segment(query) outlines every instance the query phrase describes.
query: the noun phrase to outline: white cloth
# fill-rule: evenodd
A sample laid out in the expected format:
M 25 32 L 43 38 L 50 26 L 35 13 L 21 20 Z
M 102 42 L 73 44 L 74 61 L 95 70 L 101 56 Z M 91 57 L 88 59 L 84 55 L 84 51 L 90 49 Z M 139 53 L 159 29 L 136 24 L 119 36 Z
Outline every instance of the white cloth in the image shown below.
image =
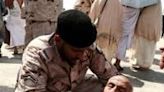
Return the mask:
M 123 27 L 122 31 L 122 35 L 118 45 L 118 48 L 116 53 L 116 57 L 119 59 L 124 60 L 126 52 L 127 49 L 130 48 L 132 38 L 134 34 L 135 27 L 140 13 L 140 9 L 137 9 L 124 6 L 123 8 L 123 12 L 122 27 Z
M 21 19 L 21 11 L 19 6 L 17 2 L 17 0 L 14 0 L 14 7 L 13 9 L 9 9 L 9 15 L 6 21 L 6 23 L 7 21 L 6 26 L 10 33 L 10 46 L 17 46 L 24 45 L 25 41 L 24 43 L 25 37 L 25 28 L 24 30 L 25 24 L 25 20 Z
M 161 0 L 162 10 L 162 15 L 164 15 L 164 0 Z
M 63 6 L 65 10 L 73 9 L 74 5 L 77 0 L 63 0 Z
M 142 8 L 150 6 L 158 3 L 160 1 L 158 0 L 123 0 L 119 1 L 122 2 L 120 3 L 126 6 L 129 6 L 135 8 Z
M 133 60 L 134 58 L 135 62 L 132 63 L 135 65 L 137 65 L 141 67 L 148 68 L 151 66 L 154 60 L 155 51 L 156 47 L 156 42 L 154 41 L 150 41 L 142 37 L 139 36 L 134 38 L 134 42 L 133 44 L 135 47 L 135 51 Z

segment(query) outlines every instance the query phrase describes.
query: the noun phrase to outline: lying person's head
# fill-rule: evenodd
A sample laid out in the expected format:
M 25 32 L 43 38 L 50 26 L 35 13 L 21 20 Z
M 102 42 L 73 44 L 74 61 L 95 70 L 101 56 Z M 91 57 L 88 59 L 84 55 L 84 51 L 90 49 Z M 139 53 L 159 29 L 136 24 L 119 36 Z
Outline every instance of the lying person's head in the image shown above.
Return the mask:
M 129 79 L 122 75 L 116 75 L 118 76 L 114 76 L 109 79 L 104 89 L 104 92 L 132 92 L 133 90 L 132 86 L 129 80 L 127 80 Z

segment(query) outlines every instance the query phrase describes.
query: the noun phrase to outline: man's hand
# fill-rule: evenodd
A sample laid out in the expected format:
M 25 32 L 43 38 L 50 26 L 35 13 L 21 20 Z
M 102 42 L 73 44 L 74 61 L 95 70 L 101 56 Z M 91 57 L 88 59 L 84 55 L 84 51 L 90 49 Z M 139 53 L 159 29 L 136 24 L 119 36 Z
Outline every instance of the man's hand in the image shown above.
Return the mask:
M 164 69 L 164 48 L 160 48 L 160 49 L 162 53 L 161 54 L 161 58 L 159 64 L 161 69 Z

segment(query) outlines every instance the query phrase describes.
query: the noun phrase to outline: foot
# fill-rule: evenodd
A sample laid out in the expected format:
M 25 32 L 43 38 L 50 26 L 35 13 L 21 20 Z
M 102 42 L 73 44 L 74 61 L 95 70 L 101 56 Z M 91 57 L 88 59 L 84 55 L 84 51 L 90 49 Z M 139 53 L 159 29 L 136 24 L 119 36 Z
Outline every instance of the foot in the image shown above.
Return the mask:
M 17 55 L 18 53 L 18 51 L 16 47 L 14 47 L 14 53 L 12 54 Z
M 136 65 L 132 65 L 132 68 L 136 70 L 143 71 L 148 70 L 148 68 L 146 68 Z
M 119 65 L 118 64 L 114 64 L 114 65 L 117 69 L 119 71 L 123 71 L 123 68 Z

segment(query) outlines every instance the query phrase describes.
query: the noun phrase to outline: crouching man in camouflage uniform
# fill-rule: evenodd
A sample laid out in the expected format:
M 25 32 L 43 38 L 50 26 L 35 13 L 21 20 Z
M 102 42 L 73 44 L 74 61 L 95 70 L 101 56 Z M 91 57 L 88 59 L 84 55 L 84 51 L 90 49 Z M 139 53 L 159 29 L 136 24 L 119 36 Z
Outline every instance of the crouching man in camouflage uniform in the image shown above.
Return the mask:
M 100 92 L 106 83 L 109 78 L 115 75 L 119 74 L 114 66 L 107 62 L 104 56 L 93 43 L 95 41 L 97 33 L 95 26 L 91 22 L 90 18 L 85 14 L 77 10 L 69 10 L 60 14 L 58 18 L 56 32 L 50 35 L 42 36 L 39 37 L 30 42 L 26 48 L 23 55 L 23 64 L 20 70 L 18 75 L 18 79 L 15 92 L 65 92 L 69 91 L 76 92 Z M 97 75 L 98 79 L 94 79 L 93 77 L 85 77 L 87 72 L 88 68 Z M 89 81 L 91 81 L 90 83 L 89 85 Z

